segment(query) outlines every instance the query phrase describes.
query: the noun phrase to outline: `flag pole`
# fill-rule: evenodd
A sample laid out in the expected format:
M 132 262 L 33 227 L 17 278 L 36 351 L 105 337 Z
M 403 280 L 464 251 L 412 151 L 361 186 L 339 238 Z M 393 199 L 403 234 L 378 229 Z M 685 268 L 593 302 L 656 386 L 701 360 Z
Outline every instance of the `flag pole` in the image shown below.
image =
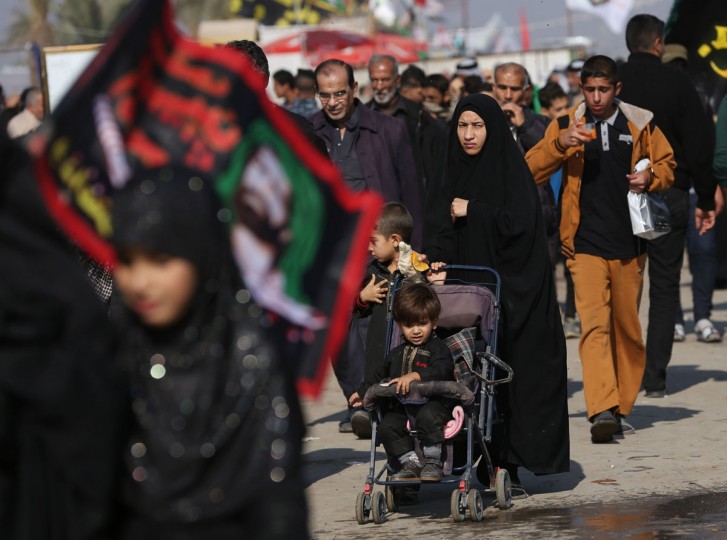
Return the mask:
M 572 12 L 570 8 L 566 6 L 566 15 L 567 33 L 567 37 L 572 37 L 573 35 L 573 25 Z
M 469 0 L 462 0 L 462 7 L 461 11 L 462 15 L 462 24 L 464 31 L 464 51 L 467 51 L 467 47 L 469 42 Z

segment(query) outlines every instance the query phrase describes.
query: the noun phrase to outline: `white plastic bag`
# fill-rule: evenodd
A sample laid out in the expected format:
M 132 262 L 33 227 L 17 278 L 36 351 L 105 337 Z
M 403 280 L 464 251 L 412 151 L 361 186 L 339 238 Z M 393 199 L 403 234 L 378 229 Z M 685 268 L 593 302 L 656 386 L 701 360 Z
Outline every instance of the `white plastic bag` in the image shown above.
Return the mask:
M 671 231 L 669 211 L 663 199 L 656 193 L 643 192 L 641 193 L 629 192 L 627 196 L 632 227 L 632 230 L 635 235 L 648 240 L 652 240 Z
M 634 235 L 650 240 L 657 238 L 671 231 L 671 216 L 668 208 L 664 200 L 658 193 L 648 192 L 636 193 L 630 191 L 627 195 L 631 222 Z M 650 166 L 650 159 L 642 159 L 635 165 L 634 172 L 640 172 Z

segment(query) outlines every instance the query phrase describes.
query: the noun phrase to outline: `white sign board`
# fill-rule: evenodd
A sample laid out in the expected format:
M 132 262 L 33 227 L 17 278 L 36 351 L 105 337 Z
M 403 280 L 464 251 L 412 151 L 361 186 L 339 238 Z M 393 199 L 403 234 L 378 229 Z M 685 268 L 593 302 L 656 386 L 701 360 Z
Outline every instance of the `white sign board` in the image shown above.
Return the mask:
M 102 45 L 82 45 L 84 46 L 52 47 L 44 48 L 42 57 L 43 65 L 43 87 L 47 108 L 52 112 L 73 84 L 99 51 Z

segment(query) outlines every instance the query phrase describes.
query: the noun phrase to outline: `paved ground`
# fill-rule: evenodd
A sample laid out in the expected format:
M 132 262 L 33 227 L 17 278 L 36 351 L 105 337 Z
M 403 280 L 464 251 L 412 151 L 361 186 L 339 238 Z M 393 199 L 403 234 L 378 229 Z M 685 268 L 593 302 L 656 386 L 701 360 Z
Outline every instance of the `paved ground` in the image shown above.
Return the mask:
M 361 490 L 367 473 L 370 442 L 337 431 L 344 402 L 334 377 L 329 375 L 321 400 L 304 402 L 309 434 L 304 446 L 311 535 L 315 538 L 389 538 L 418 535 L 424 538 L 473 538 L 488 534 L 508 537 L 533 536 L 587 537 L 620 536 L 636 537 L 671 536 L 675 529 L 691 536 L 727 536 L 727 519 L 709 520 L 703 516 L 726 511 L 727 499 L 727 450 L 727 343 L 702 344 L 690 333 L 685 343 L 676 343 L 668 375 L 668 396 L 661 400 L 639 397 L 630 419 L 637 431 L 606 445 L 591 444 L 585 411 L 577 340 L 568 340 L 569 405 L 571 438 L 571 473 L 540 477 L 524 472 L 520 476 L 531 497 L 516 501 L 511 510 L 501 511 L 489 506 L 483 522 L 454 524 L 450 517 L 449 502 L 453 485 L 435 485 L 422 488 L 418 505 L 404 507 L 383 525 L 357 525 L 354 512 L 356 496 Z M 727 324 L 727 289 L 716 291 L 714 321 L 723 333 Z M 687 317 L 691 316 L 690 274 L 683 272 L 682 300 Z M 644 330 L 649 297 L 645 290 L 641 311 Z M 673 519 L 663 527 L 658 520 Z

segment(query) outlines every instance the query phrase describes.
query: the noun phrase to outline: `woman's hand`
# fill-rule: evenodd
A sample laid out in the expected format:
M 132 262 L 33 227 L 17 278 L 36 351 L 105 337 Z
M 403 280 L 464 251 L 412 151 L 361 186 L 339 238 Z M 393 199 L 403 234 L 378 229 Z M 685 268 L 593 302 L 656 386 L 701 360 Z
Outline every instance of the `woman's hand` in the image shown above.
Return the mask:
M 460 198 L 456 198 L 452 201 L 451 208 L 451 215 L 453 219 L 467 216 L 467 209 L 469 201 Z
M 447 271 L 442 269 L 447 265 L 443 262 L 435 262 L 431 263 L 426 275 L 427 280 L 429 283 L 438 282 L 443 282 L 447 276 Z
M 420 374 L 416 372 L 412 372 L 397 378 L 392 379 L 388 384 L 396 384 L 396 393 L 402 395 L 408 394 L 410 387 L 411 383 L 415 381 L 421 381 Z
M 371 279 L 367 285 L 361 291 L 359 296 L 362 303 L 366 304 L 373 303 L 382 304 L 388 290 L 388 283 L 386 279 L 383 279 L 377 283 L 375 274 L 371 274 Z

